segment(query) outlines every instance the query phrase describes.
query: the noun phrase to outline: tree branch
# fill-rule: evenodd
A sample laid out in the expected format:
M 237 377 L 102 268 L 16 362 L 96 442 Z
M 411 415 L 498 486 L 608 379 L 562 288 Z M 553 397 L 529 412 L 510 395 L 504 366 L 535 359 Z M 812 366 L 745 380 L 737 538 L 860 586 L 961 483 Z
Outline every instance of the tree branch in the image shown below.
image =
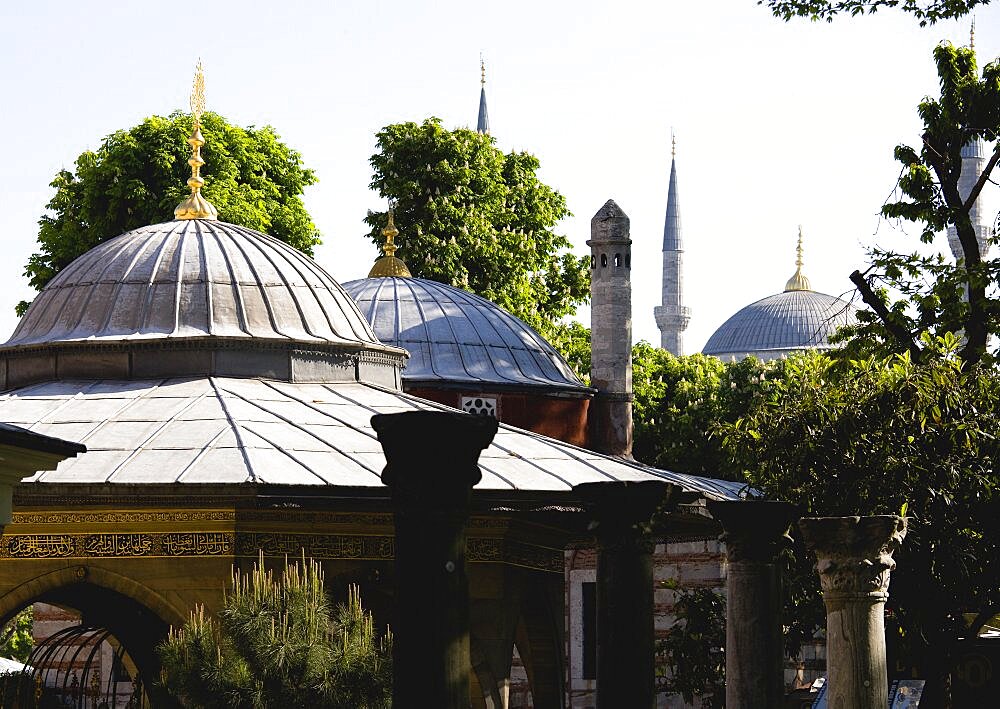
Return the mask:
M 963 208 L 966 212 L 970 212 L 986 183 L 990 181 L 989 176 L 994 168 L 1000 160 L 1000 144 L 996 149 L 970 192 L 968 197 L 964 203 Z
M 860 272 L 856 270 L 850 275 L 850 279 L 856 286 L 864 302 L 870 306 L 882 321 L 892 336 L 907 349 L 914 363 L 920 362 L 922 358 L 922 351 L 913 339 L 908 330 L 897 322 L 883 302 L 878 297 Z

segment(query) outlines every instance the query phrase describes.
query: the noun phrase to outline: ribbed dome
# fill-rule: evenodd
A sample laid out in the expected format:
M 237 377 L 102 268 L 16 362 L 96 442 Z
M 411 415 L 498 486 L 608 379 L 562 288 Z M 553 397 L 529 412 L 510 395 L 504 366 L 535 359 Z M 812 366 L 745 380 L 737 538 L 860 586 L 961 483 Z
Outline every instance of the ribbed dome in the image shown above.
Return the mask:
M 402 377 L 408 383 L 466 383 L 571 390 L 587 389 L 562 357 L 532 328 L 490 301 L 452 286 L 417 278 L 369 278 L 344 283 L 343 287 L 352 296 L 382 342 L 406 349 L 411 354 Z
M 365 344 L 381 348 L 372 330 L 342 288 L 312 260 L 281 241 L 260 232 L 217 221 L 181 220 L 139 228 L 96 246 L 61 271 L 35 299 L 6 346 L 71 342 L 213 337 L 228 338 L 255 338 L 335 344 Z
M 840 327 L 854 322 L 856 308 L 840 298 L 812 291 L 794 290 L 770 296 L 745 307 L 728 319 L 709 339 L 703 350 L 704 354 L 714 355 L 726 360 L 737 359 L 752 355 L 764 360 L 773 359 L 796 350 L 829 348 L 829 337 Z

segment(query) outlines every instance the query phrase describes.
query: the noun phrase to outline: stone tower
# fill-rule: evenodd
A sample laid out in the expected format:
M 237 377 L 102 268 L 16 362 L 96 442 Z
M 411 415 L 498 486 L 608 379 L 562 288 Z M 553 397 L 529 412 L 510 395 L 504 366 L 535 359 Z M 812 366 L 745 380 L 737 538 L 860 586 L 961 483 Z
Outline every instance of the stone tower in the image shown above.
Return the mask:
M 654 317 L 661 334 L 661 347 L 678 356 L 684 355 L 683 334 L 690 321 L 690 308 L 683 306 L 683 250 L 676 165 L 676 143 L 672 136 L 672 158 L 667 201 L 662 251 L 662 304 L 654 308 Z
M 592 344 L 591 383 L 598 391 L 591 405 L 590 425 L 593 447 L 600 452 L 631 458 L 632 446 L 632 378 L 631 355 L 632 336 L 631 317 L 631 246 L 629 218 L 613 200 L 608 200 L 591 220 L 591 238 L 587 243 L 591 250 L 591 332 Z
M 961 197 L 966 200 L 984 170 L 988 154 L 985 143 L 981 138 L 976 138 L 964 146 L 961 152 L 962 164 L 958 187 Z M 970 212 L 970 219 L 976 232 L 981 256 L 985 259 L 987 255 L 988 241 L 991 230 L 982 206 L 982 195 L 974 203 Z M 958 237 L 957 230 L 952 226 L 948 226 L 947 233 L 950 248 L 956 260 L 965 257 Z
M 490 131 L 485 90 L 485 63 L 481 56 L 481 91 L 477 124 L 477 132 L 483 134 L 489 134 Z

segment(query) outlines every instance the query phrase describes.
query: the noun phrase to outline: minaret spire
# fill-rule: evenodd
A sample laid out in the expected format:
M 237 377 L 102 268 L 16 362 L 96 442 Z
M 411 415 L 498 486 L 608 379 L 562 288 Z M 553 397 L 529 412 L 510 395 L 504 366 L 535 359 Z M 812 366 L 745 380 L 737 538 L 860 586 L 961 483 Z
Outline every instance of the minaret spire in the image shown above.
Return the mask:
M 661 347 L 678 356 L 684 354 L 683 333 L 690 322 L 691 310 L 683 305 L 683 250 L 676 157 L 676 137 L 671 130 L 671 163 L 663 237 L 662 256 L 662 304 L 654 308 L 654 317 L 661 334 Z
M 477 126 L 477 132 L 483 134 L 489 134 L 490 131 L 485 90 L 486 76 L 485 63 L 482 54 L 480 58 L 481 80 L 481 93 L 479 107 Z

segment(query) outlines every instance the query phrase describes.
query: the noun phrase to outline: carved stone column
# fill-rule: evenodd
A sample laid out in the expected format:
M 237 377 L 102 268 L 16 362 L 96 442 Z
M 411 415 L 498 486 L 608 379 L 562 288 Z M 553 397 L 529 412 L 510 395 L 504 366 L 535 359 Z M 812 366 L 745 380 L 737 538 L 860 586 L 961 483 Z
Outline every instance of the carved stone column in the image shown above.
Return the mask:
M 481 451 L 490 444 L 498 428 L 496 419 L 459 413 L 421 411 L 376 415 L 371 419 L 388 462 L 381 479 L 391 489 L 395 526 L 395 589 L 393 707 L 397 709 L 432 707 L 444 709 L 468 709 L 470 698 L 469 595 L 465 563 L 465 526 L 469 515 L 472 487 L 482 478 L 477 463 Z
M 727 566 L 726 709 L 756 709 L 760 707 L 780 707 L 784 702 L 782 612 L 783 608 L 781 572 L 778 563 L 778 554 L 787 538 L 788 528 L 798 516 L 795 506 L 785 502 L 756 501 L 711 502 L 708 509 L 723 527 L 724 533 L 720 539 L 726 542 Z
M 906 519 L 896 516 L 883 515 L 866 517 L 835 517 L 803 518 L 799 523 L 805 543 L 815 552 L 827 615 L 827 645 L 828 703 L 831 708 L 846 707 L 853 709 L 886 709 L 888 690 L 884 620 L 884 604 L 887 599 L 891 571 L 896 567 L 892 555 L 900 545 L 906 533 Z
M 573 489 L 588 505 L 598 545 L 597 568 L 597 709 L 650 709 L 656 705 L 655 681 L 652 554 L 654 541 L 648 532 L 650 520 L 655 510 L 675 504 L 680 487 L 664 482 L 603 482 L 578 485 Z

